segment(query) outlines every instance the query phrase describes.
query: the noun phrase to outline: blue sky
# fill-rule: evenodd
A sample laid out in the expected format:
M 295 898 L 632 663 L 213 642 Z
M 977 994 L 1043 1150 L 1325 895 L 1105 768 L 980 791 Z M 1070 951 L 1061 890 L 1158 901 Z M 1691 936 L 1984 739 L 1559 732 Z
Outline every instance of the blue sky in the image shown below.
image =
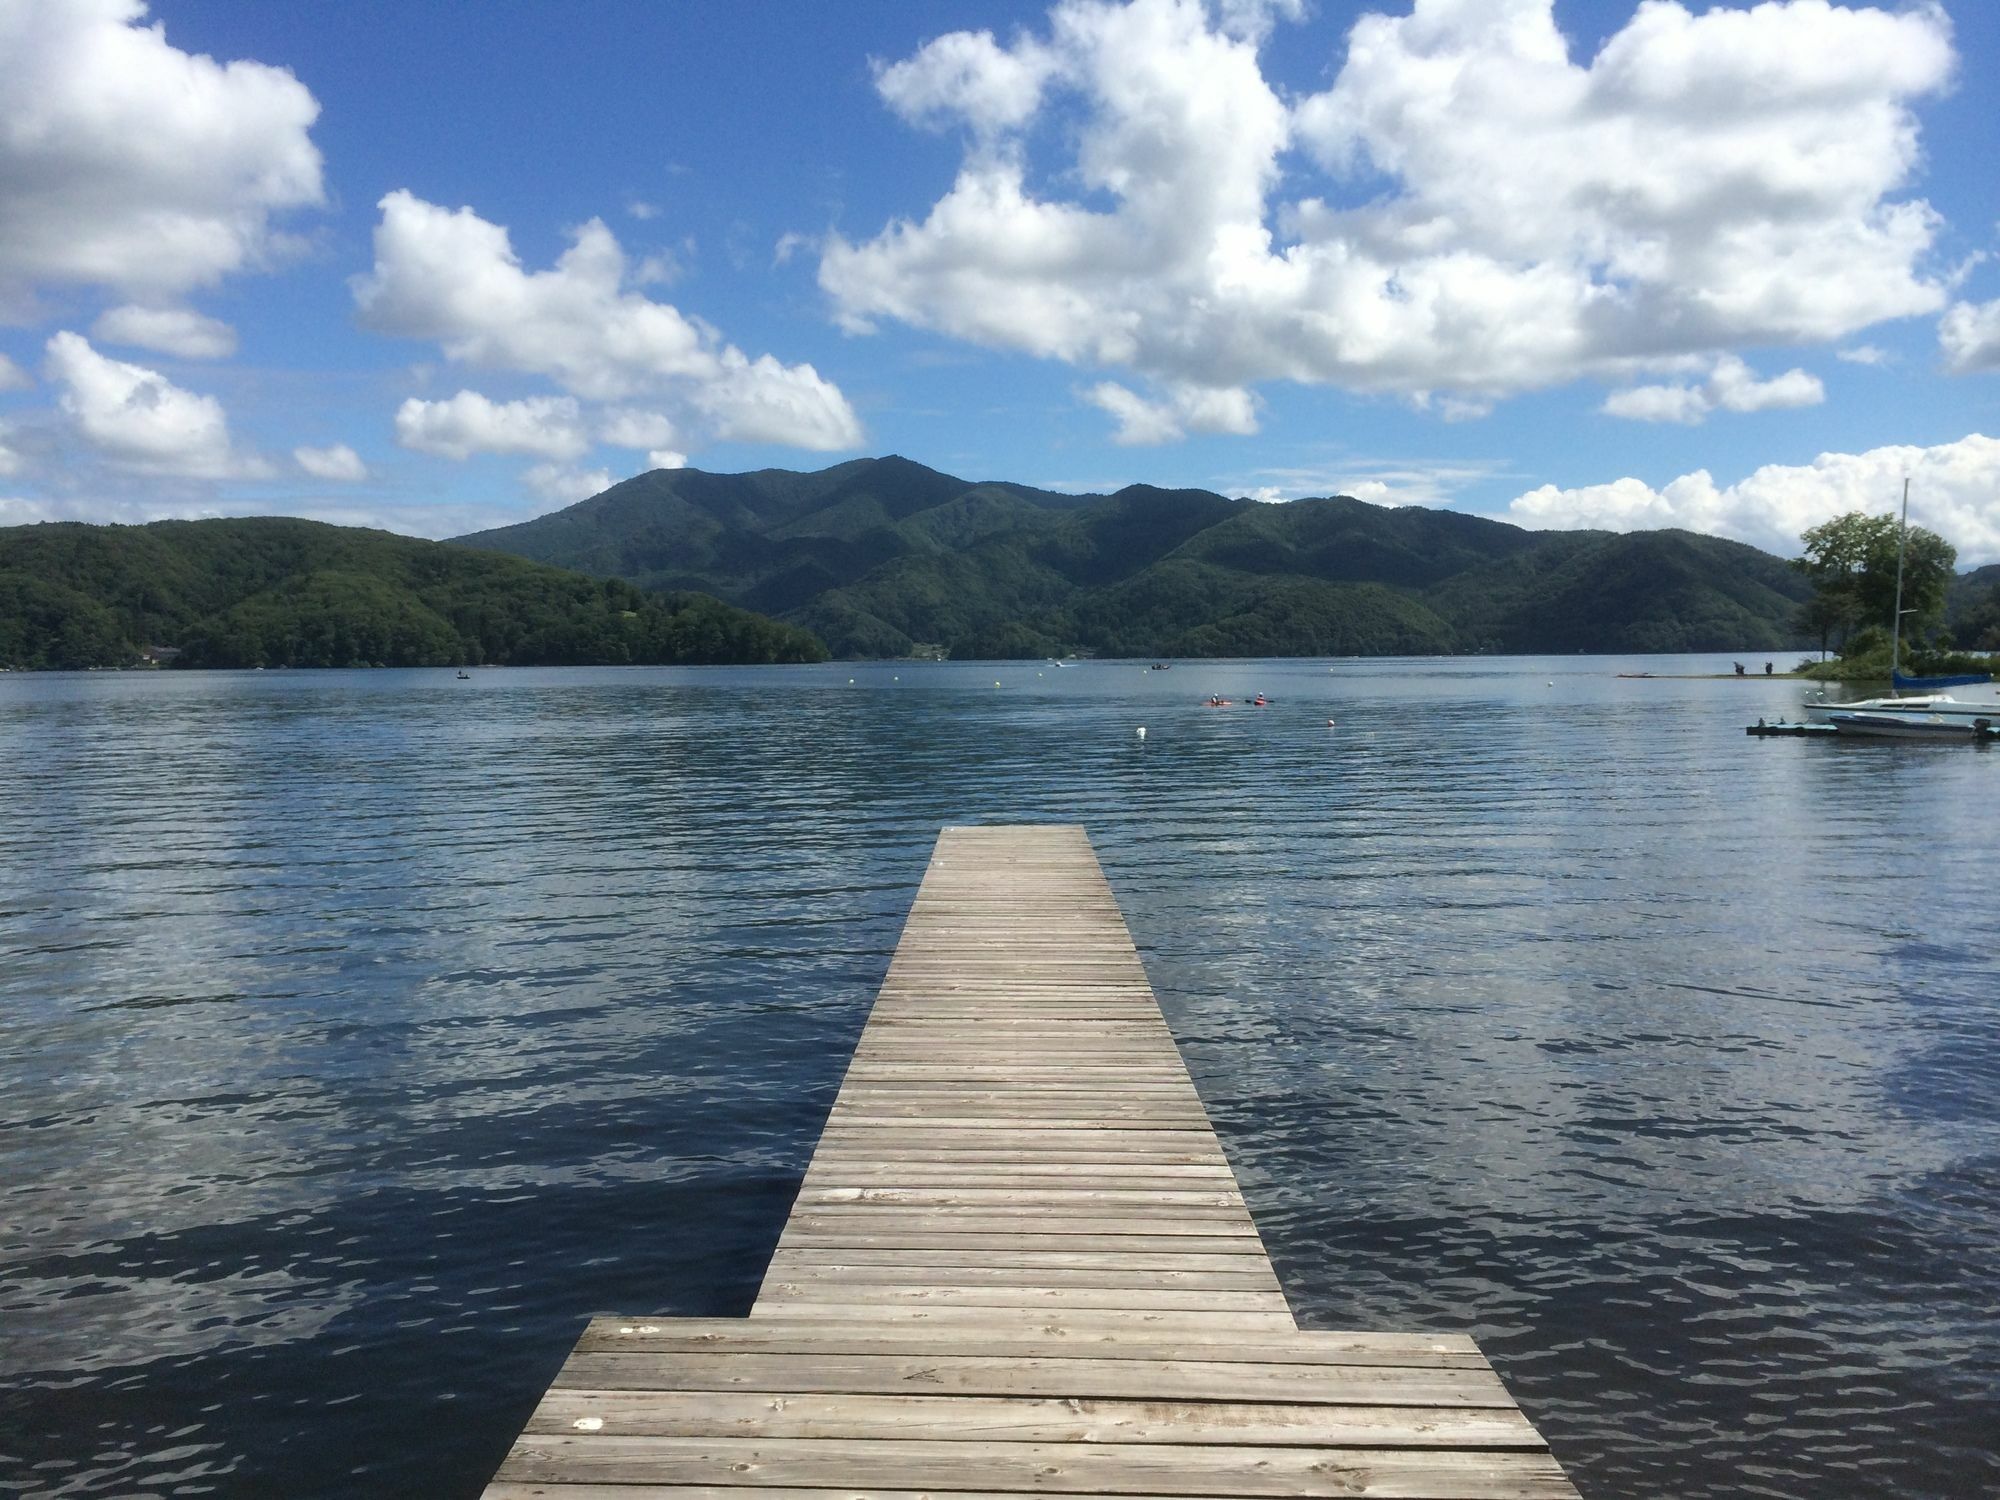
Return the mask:
M 440 536 L 543 513 L 655 465 L 803 468 L 894 451 L 952 473 L 1072 489 L 1184 484 L 1277 500 L 1338 491 L 1546 525 L 1687 526 L 1783 550 L 1801 528 L 1858 505 L 1886 509 L 1909 472 L 1915 513 L 1980 563 L 2000 549 L 2000 106 L 1992 79 L 2000 28 L 1991 6 L 1698 6 L 1540 1 L 1067 0 L 1065 4 L 321 4 L 298 0 L 0 0 L 0 522 L 283 512 Z

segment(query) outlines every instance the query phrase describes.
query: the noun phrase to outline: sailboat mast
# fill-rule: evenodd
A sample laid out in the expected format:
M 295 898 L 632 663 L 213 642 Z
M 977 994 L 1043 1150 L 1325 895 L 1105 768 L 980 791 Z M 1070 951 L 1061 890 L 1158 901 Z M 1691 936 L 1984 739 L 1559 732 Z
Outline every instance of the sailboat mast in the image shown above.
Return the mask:
M 1902 596 L 1905 551 L 1907 538 L 1907 522 L 1909 478 L 1906 474 L 1903 489 L 1901 519 L 1899 525 L 1897 566 L 1891 646 L 1891 690 L 1895 691 L 1895 677 L 1900 668 L 1900 624 L 1903 613 L 1901 602 Z

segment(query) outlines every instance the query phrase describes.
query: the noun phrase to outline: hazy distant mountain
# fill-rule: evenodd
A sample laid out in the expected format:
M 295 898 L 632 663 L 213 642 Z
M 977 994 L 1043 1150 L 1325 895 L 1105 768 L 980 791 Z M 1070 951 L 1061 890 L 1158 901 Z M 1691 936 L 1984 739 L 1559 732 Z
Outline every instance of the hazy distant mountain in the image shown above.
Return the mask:
M 171 647 L 176 665 L 215 667 L 811 661 L 825 658 L 824 647 L 804 632 L 694 594 L 652 595 L 621 582 L 387 533 L 281 517 L 107 526 L 66 523 L 0 528 L 0 668 L 76 668 L 127 665 L 155 647 Z
M 1066 495 L 1010 483 L 964 481 L 891 456 L 858 460 L 813 473 L 652 471 L 547 517 L 457 539 L 463 543 L 661 589 L 695 589 L 813 630 L 840 656 L 904 655 L 917 643 L 941 643 L 957 656 L 1035 656 L 1079 648 L 1126 656 L 1385 654 L 1460 652 L 1771 650 L 1804 643 L 1792 616 L 1810 590 L 1784 561 L 1745 545 L 1689 533 L 1538 532 L 1454 512 L 1373 506 L 1344 496 L 1271 505 L 1198 491 L 1130 487 L 1112 495 Z

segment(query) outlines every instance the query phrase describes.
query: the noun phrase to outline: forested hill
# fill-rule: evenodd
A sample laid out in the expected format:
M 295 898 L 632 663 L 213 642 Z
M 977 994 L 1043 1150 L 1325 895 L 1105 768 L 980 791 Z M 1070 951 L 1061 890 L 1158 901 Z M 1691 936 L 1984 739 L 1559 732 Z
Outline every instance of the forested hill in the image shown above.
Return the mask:
M 1537 532 L 1453 512 L 1373 506 L 1344 496 L 1269 505 L 1200 491 L 1131 487 L 1110 495 L 1071 496 L 1010 483 L 968 482 L 892 457 L 858 460 L 813 473 L 654 471 L 538 520 L 458 539 L 462 542 L 660 589 L 696 589 L 813 630 L 841 656 L 902 656 L 916 643 L 941 643 L 955 656 L 1034 656 L 1080 649 L 1125 656 L 1385 654 L 1465 652 L 1772 650 L 1805 643 L 1793 617 L 1810 590 L 1784 561 L 1745 545 L 1689 533 Z
M 498 664 L 519 665 L 800 661 L 825 659 L 825 647 L 806 632 L 693 593 L 660 594 L 511 557 L 381 532 L 292 519 L 258 518 L 108 526 L 62 523 L 0 528 L 0 667 L 81 668 L 129 664 L 159 646 L 178 648 L 175 665 L 225 667 Z

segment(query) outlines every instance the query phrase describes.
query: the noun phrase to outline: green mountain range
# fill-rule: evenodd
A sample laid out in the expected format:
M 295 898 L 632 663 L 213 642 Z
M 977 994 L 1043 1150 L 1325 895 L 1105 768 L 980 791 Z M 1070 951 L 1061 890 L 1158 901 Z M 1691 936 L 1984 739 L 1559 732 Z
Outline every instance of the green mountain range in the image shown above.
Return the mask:
M 839 657 L 902 656 L 924 642 L 961 657 L 1026 657 L 1080 650 L 1119 656 L 1303 655 L 1773 650 L 1805 644 L 1794 615 L 1811 590 L 1786 562 L 1749 546 L 1686 532 L 1539 532 L 1453 512 L 1373 506 L 1344 496 L 1271 504 L 1197 491 L 1134 486 L 1110 495 L 1065 495 L 1010 483 L 964 481 L 891 456 L 846 463 L 813 473 L 652 471 L 538 520 L 458 538 L 459 542 L 657 589 L 696 590 L 814 631 Z
M 381 532 L 292 519 L 256 518 L 108 526 L 62 523 L 0 528 L 0 667 L 81 669 L 170 656 L 176 665 L 221 667 L 500 664 L 511 665 L 807 661 L 825 659 L 825 648 L 809 634 L 694 593 L 660 594 L 515 558 Z

